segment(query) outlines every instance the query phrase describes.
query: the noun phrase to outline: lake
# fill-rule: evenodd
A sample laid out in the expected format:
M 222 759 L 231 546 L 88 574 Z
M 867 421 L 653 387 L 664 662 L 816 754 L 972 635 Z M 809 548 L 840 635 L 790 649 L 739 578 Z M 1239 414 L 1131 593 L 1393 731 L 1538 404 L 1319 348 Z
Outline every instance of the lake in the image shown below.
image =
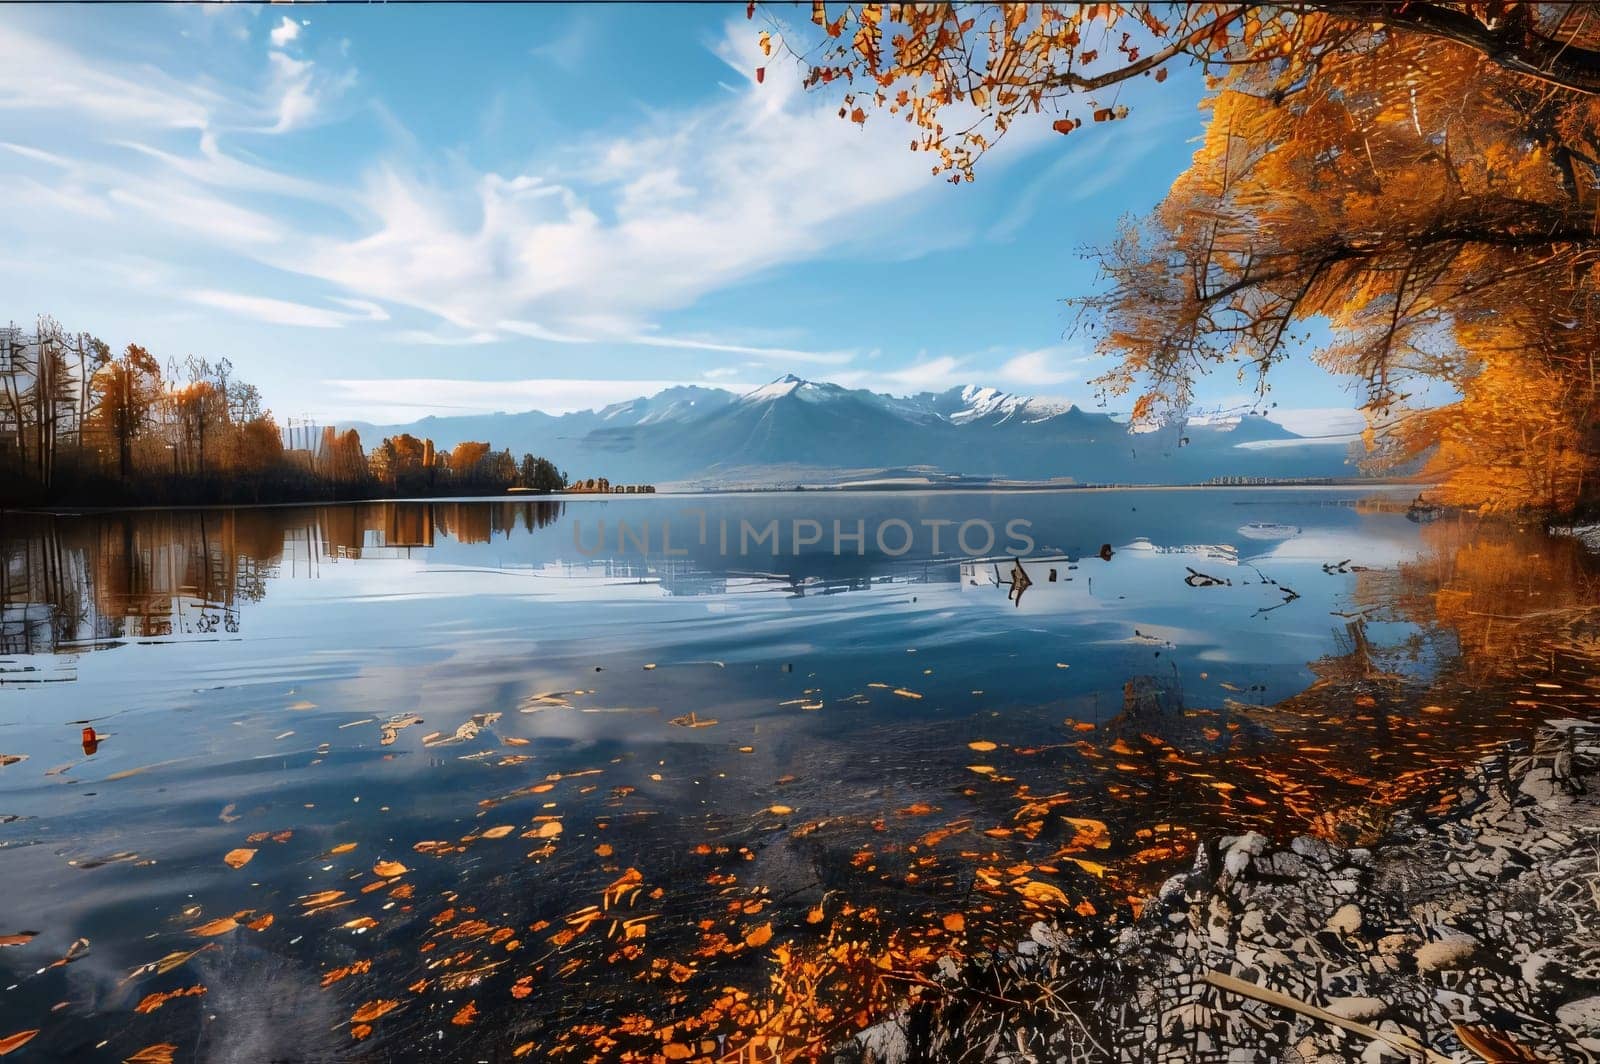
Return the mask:
M 1567 595 L 1592 601 L 1596 569 L 1575 542 L 1454 517 L 1419 525 L 1405 514 L 1414 487 L 807 493 L 387 503 L 4 518 L 0 629 L 0 937 L 0 1033 L 37 1028 L 28 1059 L 120 1060 L 156 1045 L 180 1059 L 626 1059 L 629 1053 L 679 1059 L 822 1047 L 878 1017 L 920 966 L 1015 939 L 1043 917 L 1099 934 L 1129 919 L 1140 895 L 1188 860 L 1198 839 L 1239 829 L 1360 835 L 1375 810 L 1422 797 L 1478 752 L 1524 733 L 1538 710 L 1511 697 L 1564 663 L 1532 624 Z M 1543 693 L 1538 704 L 1570 715 L 1588 707 Z

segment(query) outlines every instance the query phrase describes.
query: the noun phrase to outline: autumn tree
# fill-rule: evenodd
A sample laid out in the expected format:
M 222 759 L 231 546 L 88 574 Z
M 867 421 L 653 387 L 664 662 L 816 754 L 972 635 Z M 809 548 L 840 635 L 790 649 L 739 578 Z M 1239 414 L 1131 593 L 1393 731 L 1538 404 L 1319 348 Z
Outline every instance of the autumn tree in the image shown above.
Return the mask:
M 455 446 L 450 452 L 449 467 L 454 477 L 460 481 L 470 481 L 478 478 L 480 474 L 479 464 L 490 452 L 490 444 L 486 442 L 464 441 Z
M 107 361 L 95 374 L 91 383 L 91 408 L 88 420 L 89 435 L 104 440 L 115 451 L 118 477 L 126 482 L 130 474 L 134 442 L 152 425 L 154 412 L 161 399 L 162 379 L 159 363 L 144 347 L 130 343 L 121 355 Z
M 1100 381 L 1113 393 L 1137 393 L 1135 419 L 1184 417 L 1198 376 L 1224 366 L 1264 386 L 1269 368 L 1303 349 L 1310 323 L 1327 322 L 1334 338 L 1314 356 L 1364 383 L 1374 462 L 1427 457 L 1450 499 L 1497 508 L 1573 508 L 1599 500 L 1593 468 L 1600 460 L 1593 352 L 1600 337 L 1593 282 L 1600 159 L 1600 8 L 1596 4 L 1420 3 L 905 5 L 814 8 L 815 43 L 781 43 L 806 57 L 812 85 L 843 84 L 842 116 L 864 123 L 877 110 L 902 117 L 918 131 L 910 147 L 936 156 L 935 172 L 971 179 L 976 158 L 1025 114 L 1047 111 L 1062 134 L 1127 114 L 1106 93 L 1134 78 L 1162 80 L 1173 61 L 1201 62 L 1210 76 L 1209 128 L 1193 162 L 1152 217 L 1129 225 L 1100 255 L 1108 290 L 1080 301 L 1086 324 L 1122 365 Z M 1429 381 L 1441 381 L 1464 398 L 1455 406 L 1425 412 L 1411 399 Z

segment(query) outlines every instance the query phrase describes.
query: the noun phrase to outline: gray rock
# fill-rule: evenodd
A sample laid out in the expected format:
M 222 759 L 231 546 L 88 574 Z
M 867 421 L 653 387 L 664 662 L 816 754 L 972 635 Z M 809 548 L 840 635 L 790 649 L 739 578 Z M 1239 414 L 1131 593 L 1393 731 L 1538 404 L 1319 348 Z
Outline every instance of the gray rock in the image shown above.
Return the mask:
M 1588 1038 L 1600 1037 L 1600 997 L 1590 997 L 1569 1002 L 1556 1009 L 1556 1017 L 1560 1023 L 1581 1036 Z

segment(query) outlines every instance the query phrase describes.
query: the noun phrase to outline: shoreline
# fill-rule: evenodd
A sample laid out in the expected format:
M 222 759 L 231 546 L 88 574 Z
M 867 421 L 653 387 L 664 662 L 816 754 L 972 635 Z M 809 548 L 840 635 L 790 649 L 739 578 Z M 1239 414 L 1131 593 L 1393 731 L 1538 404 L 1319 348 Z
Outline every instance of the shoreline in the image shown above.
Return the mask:
M 1190 870 L 1168 878 L 1106 951 L 1041 922 L 1021 942 L 962 967 L 944 965 L 938 979 L 939 1005 L 924 1000 L 858 1035 L 835 1056 L 835 1062 L 896 1064 L 913 1059 L 969 1060 L 964 1047 L 981 1028 L 1007 1060 L 1338 1062 L 1600 1060 L 1600 725 L 1567 719 L 1547 721 L 1531 749 L 1509 745 L 1475 763 L 1439 806 L 1401 810 L 1369 847 L 1341 847 L 1308 835 L 1276 843 L 1255 832 L 1203 843 Z M 1081 993 L 1089 973 L 1099 980 L 1099 995 Z
M 525 492 L 486 495 L 390 496 L 353 499 L 313 499 L 250 503 L 196 503 L 126 506 L 54 505 L 0 506 L 0 514 L 9 513 L 64 517 L 168 511 L 279 509 L 384 504 L 614 501 L 619 500 L 786 495 L 981 494 L 1057 492 L 1109 493 L 1116 492 L 1262 491 L 1334 491 L 1369 489 L 1384 490 L 1415 486 L 1421 489 L 1431 485 L 1393 480 L 1307 484 L 1210 485 L 1206 484 L 1100 485 L 1003 484 L 995 485 L 841 486 L 786 488 L 742 488 L 626 493 L 561 492 L 541 494 Z

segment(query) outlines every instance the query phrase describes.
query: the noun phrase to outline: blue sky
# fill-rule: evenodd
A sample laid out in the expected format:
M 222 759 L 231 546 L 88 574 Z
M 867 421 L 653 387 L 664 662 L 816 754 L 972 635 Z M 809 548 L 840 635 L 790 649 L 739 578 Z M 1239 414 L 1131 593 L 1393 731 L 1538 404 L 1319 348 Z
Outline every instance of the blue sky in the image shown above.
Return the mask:
M 901 394 L 969 382 L 1096 403 L 1088 380 L 1102 368 L 1082 340 L 1063 338 L 1071 317 L 1061 301 L 1096 284 L 1082 248 L 1108 239 L 1119 217 L 1152 209 L 1186 161 L 1203 124 L 1195 71 L 1124 89 L 1130 119 L 1060 137 L 1043 121 L 1019 126 L 982 161 L 977 184 L 952 186 L 909 150 L 909 127 L 884 115 L 859 128 L 836 117 L 837 100 L 801 90 L 799 69 L 781 58 L 763 61 L 743 6 L 3 7 L 0 24 L 0 222 L 10 237 L 0 267 L 10 317 L 47 313 L 120 346 L 136 340 L 160 356 L 228 356 L 279 416 L 397 421 L 431 413 L 592 407 L 683 381 L 749 388 L 788 372 Z M 1342 383 L 1301 362 L 1273 378 L 1279 418 L 1303 433 L 1349 428 L 1354 400 Z M 1203 389 L 1209 403 L 1248 403 L 1248 389 L 1228 375 Z

